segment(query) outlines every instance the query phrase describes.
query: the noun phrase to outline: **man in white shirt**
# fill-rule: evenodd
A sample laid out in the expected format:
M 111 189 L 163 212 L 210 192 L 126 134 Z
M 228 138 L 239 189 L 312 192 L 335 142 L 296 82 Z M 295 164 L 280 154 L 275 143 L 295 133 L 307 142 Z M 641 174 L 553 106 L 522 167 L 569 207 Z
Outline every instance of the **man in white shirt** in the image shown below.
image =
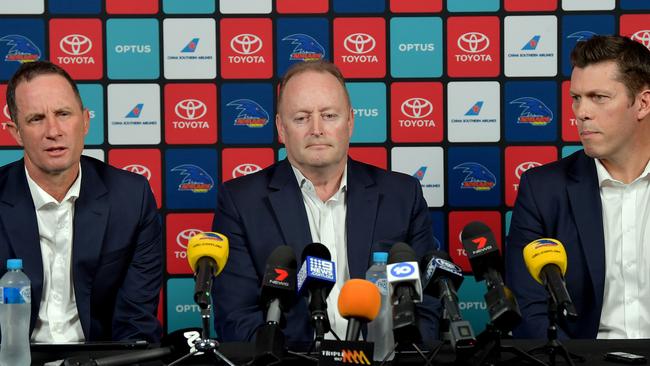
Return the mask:
M 161 329 L 156 313 L 162 278 L 162 250 L 160 222 L 151 190 L 145 178 L 110 166 L 94 159 L 81 156 L 90 120 L 88 110 L 83 108 L 77 85 L 63 69 L 49 62 L 38 61 L 23 64 L 9 82 L 7 89 L 7 103 L 12 122 L 9 126 L 10 133 L 24 149 L 24 158 L 0 168 L 0 267 L 3 274 L 7 258 L 21 258 L 32 286 L 30 332 L 32 341 L 52 343 L 109 340 L 130 340 L 141 339 L 156 342 L 160 339 Z
M 578 43 L 571 56 L 573 67 L 570 91 L 579 134 L 584 149 L 560 161 L 527 171 L 522 177 L 512 219 L 507 247 L 507 280 L 518 299 L 524 319 L 520 327 L 513 332 L 516 337 L 545 338 L 548 322 L 546 291 L 527 274 L 522 257 L 522 247 L 540 237 L 558 238 L 566 247 L 568 262 L 566 277 L 567 287 L 579 315 L 575 322 L 560 319 L 560 336 L 574 338 L 650 338 L 650 51 L 641 44 L 621 36 L 595 36 L 589 40 Z
M 259 303 L 259 289 L 268 255 L 279 245 L 291 245 L 299 260 L 304 248 L 308 243 L 319 242 L 328 248 L 336 265 L 336 283 L 327 300 L 329 320 L 335 333 L 343 338 L 348 321 L 338 315 L 337 305 L 338 294 L 345 281 L 351 278 L 363 278 L 371 262 L 373 245 L 382 241 L 402 241 L 411 245 L 420 257 L 435 248 L 430 217 L 420 184 L 415 178 L 402 174 L 383 170 L 348 158 L 348 150 L 354 124 L 354 115 L 344 80 L 339 70 L 332 63 L 320 61 L 294 64 L 280 82 L 276 123 L 279 139 L 286 146 L 287 158 L 259 172 L 227 182 L 219 192 L 219 201 L 212 228 L 230 238 L 230 257 L 222 274 L 216 279 L 213 291 L 217 334 L 225 341 L 251 341 L 258 327 L 264 323 L 265 311 Z M 289 344 L 309 343 L 314 337 L 306 301 L 302 299 L 287 313 L 285 333 Z M 425 341 L 438 337 L 439 304 L 429 296 L 419 308 L 420 330 Z

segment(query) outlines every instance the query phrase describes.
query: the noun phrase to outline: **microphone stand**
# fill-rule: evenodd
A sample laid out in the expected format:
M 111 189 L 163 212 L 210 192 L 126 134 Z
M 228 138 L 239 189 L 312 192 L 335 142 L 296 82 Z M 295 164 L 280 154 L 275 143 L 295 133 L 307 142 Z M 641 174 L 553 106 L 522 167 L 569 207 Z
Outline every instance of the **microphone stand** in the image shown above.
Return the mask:
M 561 356 L 569 366 L 574 366 L 574 361 L 581 363 L 585 362 L 585 359 L 581 356 L 569 352 L 562 343 L 558 340 L 557 333 L 558 328 L 557 324 L 558 316 L 558 307 L 555 301 L 551 298 L 548 299 L 548 312 L 549 324 L 547 330 L 547 336 L 548 342 L 544 345 L 530 350 L 529 354 L 544 354 L 548 355 L 550 361 L 549 366 L 556 366 L 556 355 Z
M 492 322 L 486 324 L 486 328 L 477 338 L 477 344 L 475 350 L 475 355 L 471 358 L 467 360 L 469 364 L 478 366 L 486 364 L 490 364 L 494 365 L 501 361 L 501 353 L 503 352 L 516 355 L 511 361 L 519 359 L 535 365 L 544 366 L 549 366 L 530 354 L 514 346 L 506 346 L 501 343 L 502 331 L 495 326 Z
M 215 362 L 222 361 L 230 366 L 235 366 L 235 364 L 218 351 L 219 343 L 216 339 L 210 339 L 211 304 L 206 306 L 201 308 L 202 328 L 202 333 L 201 338 L 195 341 L 194 346 L 195 351 L 192 351 L 169 364 L 168 366 L 173 366 L 178 364 L 184 360 L 200 352 L 207 354 L 213 354 Z

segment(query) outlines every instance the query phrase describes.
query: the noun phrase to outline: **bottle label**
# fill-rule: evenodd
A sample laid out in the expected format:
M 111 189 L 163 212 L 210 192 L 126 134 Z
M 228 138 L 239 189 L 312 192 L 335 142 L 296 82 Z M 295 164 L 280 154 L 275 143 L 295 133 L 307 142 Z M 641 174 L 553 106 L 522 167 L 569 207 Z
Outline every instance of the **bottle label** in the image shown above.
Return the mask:
M 388 293 L 388 283 L 387 279 L 383 278 L 379 279 L 375 283 L 381 295 L 387 295 Z
M 31 290 L 29 286 L 25 286 L 21 288 L 9 287 L 0 287 L 0 304 L 31 304 Z

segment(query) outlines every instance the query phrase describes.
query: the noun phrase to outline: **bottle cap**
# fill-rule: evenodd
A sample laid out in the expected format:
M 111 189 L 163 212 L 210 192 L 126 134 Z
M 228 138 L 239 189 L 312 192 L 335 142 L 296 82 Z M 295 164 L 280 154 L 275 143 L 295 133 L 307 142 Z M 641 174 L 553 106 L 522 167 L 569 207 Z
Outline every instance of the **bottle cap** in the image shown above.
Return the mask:
M 7 270 L 13 270 L 22 269 L 23 267 L 22 263 L 22 259 L 8 259 L 7 262 Z
M 378 262 L 386 263 L 388 259 L 388 253 L 386 252 L 374 252 L 373 255 L 373 262 L 377 263 Z

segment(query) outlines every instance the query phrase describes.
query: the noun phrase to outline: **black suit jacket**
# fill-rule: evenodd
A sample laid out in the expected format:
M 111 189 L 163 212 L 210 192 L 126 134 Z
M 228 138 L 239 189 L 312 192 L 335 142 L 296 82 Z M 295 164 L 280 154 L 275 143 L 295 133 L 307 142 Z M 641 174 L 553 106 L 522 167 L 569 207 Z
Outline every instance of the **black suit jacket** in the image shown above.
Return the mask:
M 577 322 L 560 321 L 559 336 L 563 338 L 596 338 L 599 326 L 603 299 L 605 272 L 605 253 L 601 203 L 598 181 L 594 159 L 590 158 L 581 150 L 564 159 L 525 172 L 522 177 L 513 213 L 506 250 L 506 264 L 507 282 L 517 297 L 524 320 L 513 332 L 516 337 L 535 338 L 545 338 L 548 324 L 547 291 L 531 277 L 526 268 L 522 254 L 523 248 L 533 240 L 544 237 L 559 239 L 566 249 L 568 262 L 566 277 L 567 287 L 579 315 Z
M 299 261 L 304 247 L 312 241 L 308 220 L 301 192 L 289 162 L 285 159 L 257 173 L 226 182 L 220 191 L 218 207 L 214 219 L 213 229 L 226 235 L 230 241 L 230 254 L 226 266 L 213 285 L 217 334 L 224 341 L 246 341 L 252 339 L 257 328 L 263 324 L 265 315 L 259 305 L 259 290 L 268 257 L 278 245 L 291 245 Z M 383 241 L 402 241 L 410 244 L 420 257 L 435 248 L 430 217 L 419 182 L 412 177 L 400 173 L 390 172 L 349 159 L 348 166 L 346 202 L 347 206 L 346 221 L 348 267 L 351 278 L 363 278 L 371 263 L 373 244 Z M 313 340 L 313 330 L 310 324 L 306 300 L 302 299 L 287 313 L 285 333 L 289 344 L 300 344 Z M 419 306 L 420 326 L 423 339 L 438 339 L 439 302 L 426 295 L 425 303 Z
M 75 203 L 72 254 L 72 274 L 77 307 L 83 332 L 87 341 L 136 339 L 144 339 L 154 342 L 160 340 L 161 330 L 156 314 L 162 279 L 162 248 L 160 219 L 157 213 L 154 199 L 148 183 L 144 177 L 111 167 L 97 160 L 81 156 L 82 181 L 79 196 Z M 24 271 L 30 279 L 32 290 L 30 333 L 33 329 L 38 315 L 43 289 L 43 270 L 38 227 L 34 205 L 25 175 L 24 161 L 20 160 L 0 168 L 0 275 L 6 271 L 6 259 L 11 258 L 22 258 Z

